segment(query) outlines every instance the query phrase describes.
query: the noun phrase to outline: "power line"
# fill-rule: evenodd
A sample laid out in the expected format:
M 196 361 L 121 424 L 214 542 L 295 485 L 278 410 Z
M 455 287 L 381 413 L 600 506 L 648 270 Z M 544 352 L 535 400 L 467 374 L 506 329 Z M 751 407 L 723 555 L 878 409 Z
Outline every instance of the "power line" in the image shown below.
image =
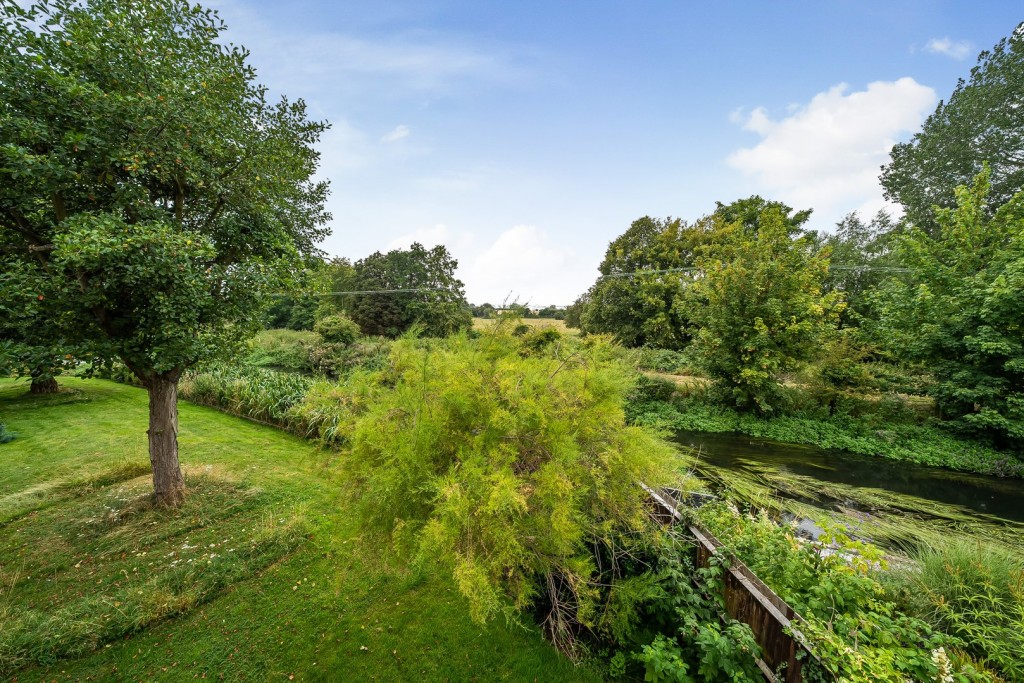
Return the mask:
M 631 277 L 639 275 L 651 275 L 677 273 L 688 273 L 697 272 L 703 269 L 695 267 L 682 267 L 680 268 L 658 269 L 649 269 L 623 273 L 612 273 L 600 275 L 598 279 L 605 278 Z M 880 272 L 903 273 L 911 272 L 910 268 L 881 266 L 830 266 L 830 270 L 865 272 Z
M 305 296 L 333 296 L 356 295 L 388 294 L 397 293 L 410 293 L 436 291 L 446 291 L 447 288 L 439 287 L 431 288 L 412 288 L 377 290 L 363 290 L 324 292 L 309 292 L 302 294 Z M 274 296 L 295 296 L 294 293 L 281 292 L 272 294 Z

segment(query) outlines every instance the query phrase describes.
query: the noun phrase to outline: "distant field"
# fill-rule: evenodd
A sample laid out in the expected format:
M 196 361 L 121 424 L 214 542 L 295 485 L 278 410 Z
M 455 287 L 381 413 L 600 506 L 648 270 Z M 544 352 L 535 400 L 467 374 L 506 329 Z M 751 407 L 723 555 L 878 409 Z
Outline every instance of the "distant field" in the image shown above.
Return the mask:
M 564 333 L 570 334 L 574 334 L 579 331 L 573 328 L 568 328 L 563 320 L 559 320 L 547 318 L 525 318 L 520 321 L 532 327 L 553 327 Z M 479 330 L 484 329 L 495 322 L 495 319 L 481 318 L 473 318 L 473 329 Z

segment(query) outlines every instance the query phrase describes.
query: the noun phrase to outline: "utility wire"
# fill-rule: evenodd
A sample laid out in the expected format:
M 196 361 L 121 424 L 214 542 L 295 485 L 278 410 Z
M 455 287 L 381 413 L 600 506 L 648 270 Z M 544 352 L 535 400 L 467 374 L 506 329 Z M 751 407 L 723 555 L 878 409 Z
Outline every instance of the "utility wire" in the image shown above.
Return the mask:
M 607 278 L 630 277 L 640 275 L 649 275 L 675 273 L 687 273 L 700 271 L 702 269 L 695 267 L 680 267 L 682 268 L 659 269 L 652 269 L 623 273 L 612 273 L 599 276 L 599 278 Z M 830 270 L 866 272 L 874 271 L 881 272 L 904 273 L 912 271 L 908 268 L 898 267 L 872 266 L 830 266 Z
M 304 296 L 332 296 L 355 295 L 387 294 L 394 293 L 411 293 L 433 291 L 445 291 L 447 288 L 437 287 L 431 288 L 412 288 L 398 289 L 376 290 L 346 291 L 304 293 Z M 294 296 L 294 293 L 275 293 L 271 296 Z

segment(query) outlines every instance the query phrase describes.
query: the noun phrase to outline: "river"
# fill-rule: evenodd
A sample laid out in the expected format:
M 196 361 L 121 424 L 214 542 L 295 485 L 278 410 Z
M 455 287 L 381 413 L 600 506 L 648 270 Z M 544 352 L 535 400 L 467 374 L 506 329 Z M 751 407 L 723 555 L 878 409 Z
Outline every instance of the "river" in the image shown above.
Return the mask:
M 687 465 L 719 491 L 727 489 L 744 502 L 816 521 L 838 520 L 858 533 L 888 547 L 907 545 L 939 535 L 989 540 L 1020 549 L 1024 548 L 1024 480 L 997 478 L 807 446 L 773 442 L 736 434 L 679 432 L 674 439 L 682 448 Z

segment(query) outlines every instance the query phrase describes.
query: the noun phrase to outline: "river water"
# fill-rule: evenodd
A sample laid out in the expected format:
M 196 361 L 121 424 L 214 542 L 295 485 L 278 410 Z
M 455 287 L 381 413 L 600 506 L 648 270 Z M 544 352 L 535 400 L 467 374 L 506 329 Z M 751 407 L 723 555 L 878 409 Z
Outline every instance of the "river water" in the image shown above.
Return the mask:
M 714 487 L 731 489 L 734 495 L 750 503 L 805 517 L 828 517 L 854 521 L 866 534 L 884 545 L 902 544 L 919 540 L 921 535 L 954 533 L 1024 547 L 1024 480 L 984 476 L 801 445 L 779 443 L 736 434 L 679 432 L 673 440 L 681 446 L 690 467 Z

